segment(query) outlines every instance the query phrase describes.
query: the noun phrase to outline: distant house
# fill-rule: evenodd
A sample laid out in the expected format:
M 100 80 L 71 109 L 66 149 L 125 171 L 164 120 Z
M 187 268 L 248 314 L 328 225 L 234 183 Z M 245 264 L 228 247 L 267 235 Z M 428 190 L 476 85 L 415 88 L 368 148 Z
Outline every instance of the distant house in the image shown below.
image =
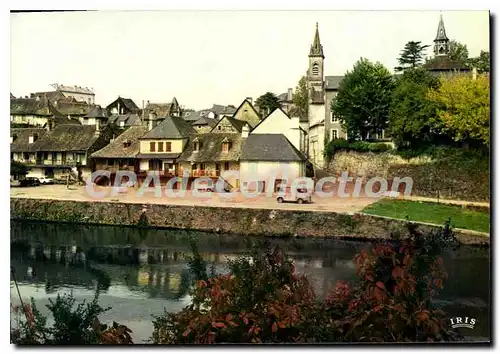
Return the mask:
M 232 117 L 239 120 L 247 122 L 251 128 L 255 127 L 261 120 L 260 116 L 257 111 L 253 106 L 250 98 L 246 98 L 240 105 L 236 110 Z
M 166 117 L 162 122 L 140 138 L 140 152 L 137 157 L 140 159 L 140 171 L 144 172 L 149 171 L 158 171 L 162 175 L 177 175 L 178 168 L 177 159 L 183 151 L 189 136 L 196 133 L 190 123 L 179 117 Z
M 278 99 L 281 106 L 281 107 L 285 113 L 289 114 L 290 110 L 294 107 L 293 100 L 293 89 L 289 88 L 287 92 L 282 94 L 278 95 Z
M 282 134 L 292 143 L 295 148 L 305 154 L 307 153 L 307 133 L 300 125 L 298 117 L 289 117 L 281 108 L 277 108 L 260 122 L 257 126 L 252 129 L 250 134 Z
M 210 177 L 219 177 L 224 171 L 233 170 L 239 170 L 239 161 L 242 145 L 245 140 L 241 133 L 225 132 L 227 133 L 211 133 L 199 134 L 190 136 L 184 150 L 177 160 L 179 162 L 180 168 L 178 175 L 181 176 L 187 171 L 190 177 L 199 177 L 203 176 Z M 234 176 L 226 180 L 230 185 L 237 188 L 239 187 L 239 179 Z
M 90 164 L 89 157 L 92 153 L 108 144 L 111 134 L 108 129 L 97 130 L 95 126 L 83 126 L 78 123 L 73 123 L 69 124 L 58 124 L 52 129 L 44 131 L 27 128 L 11 129 L 11 145 L 12 159 L 26 163 L 30 166 L 29 176 L 41 177 L 45 176 L 59 178 L 72 173 L 76 174 L 78 170 L 82 174 L 82 178 L 87 178 L 92 171 L 92 165 Z
M 182 110 L 180 105 L 176 98 L 174 97 L 171 102 L 165 103 L 151 103 L 148 101 L 144 110 L 144 118 L 154 120 L 157 119 L 161 119 L 169 116 L 180 117 L 182 116 Z
M 215 133 L 241 133 L 242 131 L 243 126 L 248 123 L 245 121 L 225 116 L 222 118 L 215 124 L 210 132 Z
M 142 125 L 143 123 L 140 116 L 136 113 L 129 113 L 125 114 L 117 115 L 114 114 L 108 117 L 108 124 L 113 125 L 114 125 L 118 128 L 125 128 L 138 125 Z
M 255 190 L 258 186 L 263 191 L 276 191 L 280 184 L 290 184 L 296 179 L 305 176 L 306 170 L 306 157 L 297 149 L 293 145 L 283 134 L 250 134 L 246 139 L 243 145 L 240 160 L 240 177 L 242 187 L 251 190 Z
M 12 160 L 28 165 L 32 165 L 36 164 L 36 146 L 34 143 L 39 139 L 43 137 L 48 131 L 44 128 L 11 128 L 10 133 L 10 156 Z M 34 174 L 32 173 L 27 175 L 30 176 Z
M 123 170 L 132 171 L 136 173 L 140 172 L 139 160 L 137 157 L 140 151 L 140 138 L 148 132 L 148 128 L 145 126 L 131 126 L 107 145 L 101 149 L 93 153 L 91 157 L 95 162 L 95 170 L 103 170 L 110 171 L 110 176 L 107 180 L 108 183 L 114 183 L 116 172 Z
M 199 133 L 207 133 L 211 131 L 213 127 L 217 124 L 217 120 L 203 117 L 192 123 L 193 128 Z
M 80 118 L 79 121 L 80 121 L 82 125 L 97 125 L 100 127 L 105 126 L 108 122 L 108 118 L 106 110 L 102 108 L 98 105 L 94 105 L 91 109 L 85 116 Z
M 50 102 L 49 100 L 41 98 L 18 98 L 10 100 L 10 121 L 14 124 L 21 124 L 36 127 L 42 127 L 46 125 L 48 121 L 56 117 L 60 117 L 62 116 Z
M 109 104 L 106 108 L 108 114 L 113 115 L 139 114 L 140 110 L 133 100 L 128 98 L 124 98 L 119 96 L 116 100 Z
M 52 102 L 66 98 L 73 99 L 78 102 L 83 102 L 90 106 L 91 105 L 95 104 L 95 94 L 92 88 L 78 86 L 76 85 L 71 86 L 67 86 L 60 84 L 53 84 L 54 90 L 45 92 L 36 92 L 31 94 L 32 99 L 37 97 L 49 99 Z

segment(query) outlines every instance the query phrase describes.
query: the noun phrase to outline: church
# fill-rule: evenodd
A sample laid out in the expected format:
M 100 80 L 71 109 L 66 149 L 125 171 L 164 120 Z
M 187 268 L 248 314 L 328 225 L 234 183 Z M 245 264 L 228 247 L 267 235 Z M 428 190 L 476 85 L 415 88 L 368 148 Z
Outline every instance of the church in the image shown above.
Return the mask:
M 331 110 L 331 102 L 338 92 L 339 86 L 343 76 L 325 76 L 324 69 L 324 62 L 325 58 L 323 48 L 320 39 L 318 24 L 317 22 L 313 42 L 310 48 L 308 59 L 308 69 L 306 73 L 307 86 L 309 93 L 309 103 L 308 120 L 301 123 L 302 128 L 308 132 L 308 153 L 310 161 L 318 168 L 324 167 L 324 159 L 323 154 L 325 142 L 335 139 L 347 139 L 347 133 L 342 127 L 339 120 Z M 443 19 L 441 15 L 438 25 L 437 35 L 434 41 L 434 59 L 425 64 L 424 68 L 429 71 L 439 75 L 443 73 L 451 73 L 467 71 L 463 64 L 451 60 L 448 56 L 450 49 L 449 39 L 446 35 Z M 383 132 L 377 139 L 384 139 Z

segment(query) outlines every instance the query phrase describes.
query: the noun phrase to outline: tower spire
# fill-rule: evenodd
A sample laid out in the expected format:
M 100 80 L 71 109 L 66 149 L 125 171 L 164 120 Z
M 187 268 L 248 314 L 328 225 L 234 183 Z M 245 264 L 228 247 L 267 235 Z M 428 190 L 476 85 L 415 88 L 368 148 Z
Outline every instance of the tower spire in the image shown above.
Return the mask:
M 449 46 L 449 40 L 446 34 L 443 18 L 441 13 L 437 31 L 436 37 L 434 41 L 434 52 L 436 56 L 444 56 L 448 55 L 450 49 Z
M 316 22 L 316 28 L 313 43 L 311 46 L 310 52 L 309 56 L 318 56 L 324 58 L 323 49 L 323 48 L 320 41 L 319 33 L 318 22 Z
M 443 19 L 442 14 L 440 14 L 440 18 L 437 31 L 437 35 L 436 36 L 435 41 L 442 40 L 448 40 L 446 33 L 445 27 Z

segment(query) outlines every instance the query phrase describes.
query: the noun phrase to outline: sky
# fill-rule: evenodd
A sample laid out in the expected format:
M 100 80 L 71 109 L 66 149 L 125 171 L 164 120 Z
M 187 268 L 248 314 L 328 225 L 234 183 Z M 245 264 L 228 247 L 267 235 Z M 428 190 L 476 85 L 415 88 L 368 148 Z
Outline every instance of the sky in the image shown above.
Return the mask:
M 10 69 L 11 91 L 16 97 L 28 95 L 32 92 L 53 90 L 49 85 L 54 83 L 92 87 L 96 95 L 96 103 L 106 106 L 119 96 L 133 99 L 140 108 L 144 102 L 170 102 L 174 96 L 184 108 L 203 109 L 219 104 L 238 106 L 247 97 L 256 98 L 268 91 L 278 94 L 296 86 L 299 79 L 307 71 L 309 50 L 313 40 L 316 22 L 318 22 L 325 58 L 325 75 L 344 75 L 360 57 L 380 62 L 392 71 L 397 64 L 397 57 L 406 43 L 413 40 L 431 45 L 427 55 L 432 56 L 432 42 L 435 38 L 440 14 L 442 13 L 448 37 L 467 45 L 471 57 L 478 56 L 481 50 L 489 50 L 489 13 L 485 11 L 187 11 L 98 11 L 93 12 L 41 13 L 23 13 L 11 14 L 11 44 Z

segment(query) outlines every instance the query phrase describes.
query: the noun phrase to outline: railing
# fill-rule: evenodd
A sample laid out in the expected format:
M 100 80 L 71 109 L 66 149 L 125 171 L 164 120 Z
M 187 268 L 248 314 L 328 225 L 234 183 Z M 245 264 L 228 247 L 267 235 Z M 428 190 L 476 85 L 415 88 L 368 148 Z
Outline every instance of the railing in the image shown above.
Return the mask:
M 192 170 L 190 174 L 191 177 L 216 177 L 220 176 L 220 171 L 218 170 Z

